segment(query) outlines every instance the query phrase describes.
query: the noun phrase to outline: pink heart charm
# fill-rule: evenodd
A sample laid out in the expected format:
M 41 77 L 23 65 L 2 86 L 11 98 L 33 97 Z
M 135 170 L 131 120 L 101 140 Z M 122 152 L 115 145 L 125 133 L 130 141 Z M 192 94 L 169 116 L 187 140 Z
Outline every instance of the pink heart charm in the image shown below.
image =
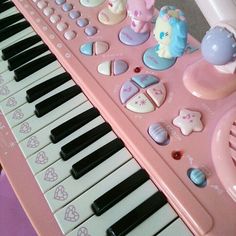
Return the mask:
M 65 191 L 64 186 L 60 185 L 56 188 L 54 195 L 54 199 L 62 201 L 66 200 L 68 197 L 68 193 Z
M 24 116 L 24 115 L 21 109 L 17 109 L 17 111 L 16 109 L 12 116 L 12 119 L 19 120 L 23 118 Z
M 37 155 L 35 161 L 35 163 L 40 164 L 44 164 L 48 162 L 48 158 L 45 153 L 44 151 L 40 151 Z
M 79 219 L 79 215 L 77 211 L 76 210 L 75 206 L 71 205 L 69 206 L 68 206 L 66 210 L 64 219 L 71 222 L 75 222 Z
M 15 98 L 14 97 L 10 97 L 7 101 L 6 106 L 11 107 L 13 107 L 17 105 L 17 102 Z
M 44 180 L 49 182 L 53 182 L 57 180 L 58 178 L 58 176 L 55 171 L 54 168 L 50 167 L 52 168 L 47 169 L 44 177 Z
M 21 133 L 27 133 L 31 132 L 31 127 L 30 127 L 28 122 L 26 122 L 22 123 L 22 125 L 20 127 L 19 133 L 20 132 Z
M 10 92 L 9 88 L 6 86 L 4 85 L 0 87 L 0 95 L 5 96 L 9 94 Z
M 27 143 L 27 147 L 31 148 L 35 148 L 39 146 L 40 142 L 39 144 L 39 141 L 38 141 L 36 136 L 31 136 L 33 137 L 30 137 Z

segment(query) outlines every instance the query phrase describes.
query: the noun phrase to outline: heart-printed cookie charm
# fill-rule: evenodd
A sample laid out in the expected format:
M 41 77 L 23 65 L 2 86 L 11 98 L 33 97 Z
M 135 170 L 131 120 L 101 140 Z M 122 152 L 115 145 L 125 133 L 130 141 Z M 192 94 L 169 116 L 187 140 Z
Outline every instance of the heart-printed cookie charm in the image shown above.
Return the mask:
M 57 173 L 56 173 L 54 168 L 50 167 L 52 168 L 47 169 L 45 173 L 44 180 L 49 182 L 53 182 L 57 180 L 58 178 L 58 177 Z
M 12 116 L 12 119 L 19 120 L 23 118 L 24 116 L 24 115 L 21 109 L 17 109 L 17 111 L 16 109 Z
M 79 219 L 79 215 L 77 211 L 76 210 L 75 206 L 71 205 L 69 206 L 68 206 L 66 210 L 64 219 L 67 221 L 74 222 L 75 222 Z
M 27 147 L 31 148 L 35 148 L 39 146 L 40 143 L 39 142 L 36 136 L 31 136 L 33 137 L 30 137 L 27 143 Z
M 15 98 L 13 97 L 11 97 L 7 100 L 6 105 L 8 107 L 13 107 L 17 105 L 17 102 Z
M 22 123 L 22 125 L 20 127 L 20 128 L 19 132 L 22 133 L 26 133 L 24 134 L 31 132 L 31 127 L 30 127 L 28 122 L 26 122 Z
M 40 164 L 44 164 L 48 162 L 48 157 L 47 157 L 45 152 L 44 151 L 40 151 L 37 155 L 35 161 L 35 163 Z
M 64 186 L 60 185 L 56 188 L 54 195 L 54 199 L 62 201 L 66 200 L 68 198 L 68 194 L 65 190 Z
M 10 92 L 9 88 L 7 86 L 3 85 L 4 86 L 0 86 L 0 95 L 5 96 L 9 94 Z

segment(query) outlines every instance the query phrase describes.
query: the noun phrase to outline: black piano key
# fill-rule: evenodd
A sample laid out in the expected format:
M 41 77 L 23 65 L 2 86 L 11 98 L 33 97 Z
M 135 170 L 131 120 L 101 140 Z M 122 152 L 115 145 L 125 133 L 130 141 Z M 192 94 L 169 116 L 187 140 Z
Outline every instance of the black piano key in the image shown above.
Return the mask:
M 73 165 L 71 171 L 72 176 L 76 179 L 80 178 L 81 177 L 110 157 L 120 150 L 124 147 L 124 144 L 121 139 L 117 138 L 113 140 L 95 151 L 89 155 L 85 157 Z
M 88 123 L 99 115 L 99 111 L 95 108 L 94 107 L 76 116 L 60 125 L 52 130 L 51 131 L 50 139 L 51 139 L 53 143 L 57 143 L 58 142 L 72 133 L 83 126 Z
M 0 31 L 0 42 L 1 42 L 16 34 L 25 29 L 31 26 L 30 25 L 27 21 L 23 21 L 25 22 L 20 22 L 10 26 L 1 30 Z
M 0 20 L 0 29 L 4 29 L 4 28 L 8 27 L 13 24 L 24 18 L 24 16 L 20 13 L 16 13 L 16 14 L 8 16 L 8 17 L 1 19 Z
M 10 58 L 8 61 L 8 69 L 11 71 L 16 69 L 22 65 L 23 65 L 33 59 L 40 55 L 49 50 L 48 46 L 46 44 L 42 44 L 29 49 L 19 54 L 14 57 Z
M 8 10 L 13 7 L 14 7 L 14 3 L 9 1 L 10 2 L 3 2 L 5 3 L 1 4 L 0 9 L 0 13 L 4 13 L 3 12 Z
M 15 76 L 14 77 L 15 81 L 20 81 L 28 76 L 45 67 L 56 60 L 56 58 L 53 54 L 50 54 L 43 56 L 28 63 L 24 65 L 19 68 L 17 68 L 14 72 Z
M 34 101 L 58 87 L 71 79 L 71 76 L 67 73 L 65 72 L 50 79 L 37 85 L 30 89 L 26 91 L 26 100 L 30 103 Z
M 82 92 L 80 87 L 77 85 L 75 85 L 71 87 L 52 96 L 53 97 L 48 98 L 41 102 L 35 105 L 35 113 L 37 117 L 41 117 L 48 113 L 59 106 L 66 102 L 77 95 Z
M 132 230 L 157 211 L 163 206 L 167 203 L 167 199 L 163 193 L 159 191 L 154 194 L 149 198 L 133 210 L 123 217 L 110 227 L 107 230 L 107 235 L 110 236 L 123 236 L 127 234 Z
M 16 55 L 20 53 L 26 49 L 41 41 L 41 40 L 40 36 L 36 35 L 35 35 L 28 38 L 26 38 L 2 50 L 2 56 L 3 60 L 7 60 Z
M 0 4 L 4 4 L 6 2 L 10 0 L 0 0 Z
M 94 212 L 97 216 L 99 216 L 109 209 L 129 194 L 140 186 L 149 179 L 149 175 L 148 174 L 144 169 L 141 169 L 120 183 L 104 194 L 94 201 L 92 205 L 92 208 Z
M 110 125 L 109 124 L 105 122 L 106 123 L 101 124 L 98 126 L 85 133 L 77 138 L 68 143 L 61 148 L 60 154 L 63 160 L 67 160 L 79 152 L 87 147 L 91 144 L 96 141 L 103 136 L 112 130 Z

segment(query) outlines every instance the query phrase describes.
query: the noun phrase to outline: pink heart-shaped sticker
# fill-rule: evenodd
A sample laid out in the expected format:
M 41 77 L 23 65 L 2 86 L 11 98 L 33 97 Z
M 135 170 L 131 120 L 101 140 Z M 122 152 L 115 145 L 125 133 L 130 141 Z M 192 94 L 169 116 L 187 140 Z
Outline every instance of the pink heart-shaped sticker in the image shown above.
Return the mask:
M 35 161 L 35 163 L 40 164 L 44 164 L 48 162 L 48 157 L 47 157 L 45 152 L 44 151 L 40 151 L 37 155 Z
M 4 85 L 0 87 L 0 95 L 5 96 L 9 94 L 10 92 L 9 88 L 5 85 Z
M 15 98 L 13 97 L 11 97 L 7 100 L 6 105 L 6 106 L 11 107 L 13 107 L 17 105 L 17 102 Z
M 56 181 L 58 179 L 58 175 L 56 173 L 54 168 L 50 167 L 50 168 L 46 170 L 44 178 L 45 181 L 52 182 Z
M 12 116 L 12 119 L 19 120 L 23 118 L 24 116 L 24 115 L 21 109 L 17 109 L 17 111 L 16 109 Z
M 27 147 L 31 148 L 35 148 L 39 146 L 40 143 L 39 142 L 36 136 L 31 136 L 33 137 L 30 137 L 27 143 Z
M 68 206 L 66 210 L 64 219 L 71 222 L 75 222 L 79 219 L 79 215 L 77 211 L 76 210 L 75 206 L 71 205 L 69 206 Z
M 22 125 L 20 127 L 20 128 L 19 132 L 22 133 L 26 133 L 24 134 L 31 132 L 31 127 L 30 127 L 28 122 L 26 122 L 22 123 Z
M 62 201 L 66 200 L 68 198 L 68 194 L 65 190 L 64 186 L 60 185 L 56 188 L 54 195 L 54 199 Z

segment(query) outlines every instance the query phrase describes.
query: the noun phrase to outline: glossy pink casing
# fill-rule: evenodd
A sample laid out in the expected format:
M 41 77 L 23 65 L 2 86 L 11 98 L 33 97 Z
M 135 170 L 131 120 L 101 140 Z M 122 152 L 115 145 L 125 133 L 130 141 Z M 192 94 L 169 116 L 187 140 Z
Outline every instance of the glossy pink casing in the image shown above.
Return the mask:
M 84 29 L 79 28 L 53 1 L 48 1 L 50 6 L 54 8 L 57 13 L 61 15 L 64 22 L 68 22 L 71 28 L 77 32 L 77 37 L 71 41 L 65 40 L 62 33 L 58 32 L 53 24 L 42 14 L 33 1 L 27 0 L 15 0 L 13 1 L 56 56 L 63 66 L 80 86 L 91 102 L 99 109 L 103 116 L 111 125 L 118 136 L 122 138 L 130 151 L 142 167 L 146 169 L 155 183 L 166 195 L 170 203 L 195 235 L 236 236 L 236 204 L 228 194 L 219 179 L 213 162 L 214 154 L 211 150 L 213 136 L 218 122 L 224 115 L 228 111 L 236 106 L 236 93 L 218 100 L 205 100 L 192 96 L 184 86 L 183 81 L 183 76 L 186 69 L 202 57 L 199 51 L 185 55 L 177 60 L 176 64 L 168 70 L 158 72 L 150 70 L 143 64 L 142 55 L 146 49 L 155 45 L 156 41 L 151 37 L 143 44 L 137 47 L 124 46 L 118 39 L 118 34 L 121 28 L 131 23 L 129 18 L 116 26 L 103 26 L 97 19 L 98 12 L 105 7 L 105 3 L 95 8 L 88 8 L 81 6 L 78 0 L 67 0 L 89 20 L 90 24 L 98 28 L 98 32 L 94 37 L 89 37 L 84 34 Z M 0 133 L 0 160 L 11 183 L 22 205 L 39 235 L 45 236 L 62 234 L 48 207 L 44 198 L 35 180 L 4 119 L 1 114 L 0 119 L 2 129 Z M 122 84 L 133 76 L 135 67 L 141 68 L 141 73 L 150 73 L 158 76 L 167 88 L 167 96 L 164 104 L 153 112 L 146 114 L 138 114 L 130 111 L 120 102 L 119 93 Z M 172 124 L 172 120 L 176 117 L 182 107 L 201 112 L 204 128 L 202 132 L 195 132 L 188 136 L 182 135 L 179 129 Z M 98 73 L 97 67 L 102 61 L 120 59 L 127 61 L 130 69 L 124 74 L 117 76 L 105 76 Z M 102 55 L 90 57 L 82 55 L 79 51 L 80 46 L 87 41 L 103 40 L 111 44 L 108 52 Z M 153 122 L 161 122 L 168 131 L 170 136 L 169 145 L 163 146 L 156 144 L 148 134 L 147 129 Z M 207 174 L 207 185 L 203 188 L 196 187 L 188 178 L 187 174 L 188 168 L 200 168 Z M 173 151 L 180 151 L 184 154 L 180 160 L 175 160 L 172 156 Z M 190 45 L 198 46 L 198 42 L 189 36 Z M 205 77 L 209 73 L 205 70 Z M 225 143 L 218 143 L 224 147 Z M 59 43 L 63 47 L 58 47 Z

